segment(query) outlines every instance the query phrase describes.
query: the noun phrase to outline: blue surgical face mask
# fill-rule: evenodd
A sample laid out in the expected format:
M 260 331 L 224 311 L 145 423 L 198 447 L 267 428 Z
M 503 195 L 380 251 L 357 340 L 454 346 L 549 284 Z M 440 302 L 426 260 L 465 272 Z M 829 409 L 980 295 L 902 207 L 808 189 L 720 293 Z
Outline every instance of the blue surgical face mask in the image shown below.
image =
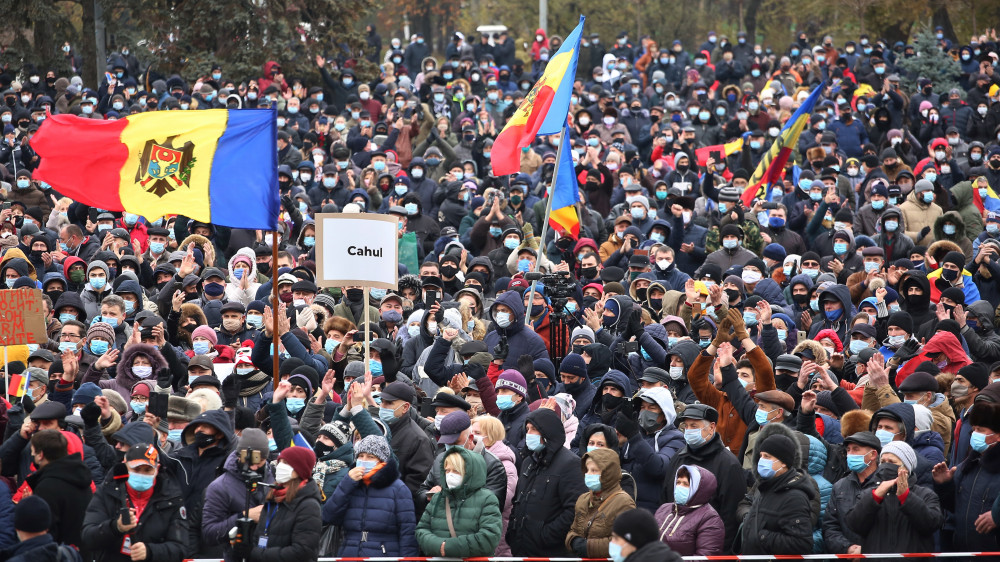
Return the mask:
M 155 479 L 155 475 L 149 475 L 132 472 L 130 472 L 128 476 L 128 485 L 134 490 L 138 492 L 144 492 L 150 489 L 154 485 Z
M 727 239 L 723 241 L 723 245 L 725 249 L 735 249 L 739 244 L 739 239 Z
M 878 438 L 881 443 L 883 447 L 894 440 L 896 434 L 887 430 L 881 429 L 875 432 L 876 437 Z
M 378 415 L 381 420 L 386 423 L 391 423 L 396 419 L 395 412 L 392 408 L 380 407 Z
M 755 313 L 750 311 L 743 311 L 743 320 L 747 326 L 755 326 L 757 323 L 757 317 Z
M 286 408 L 290 413 L 295 414 L 304 408 L 305 404 L 305 398 L 297 398 L 287 397 L 286 400 Z
M 956 232 L 956 226 L 954 225 L 948 224 L 944 224 L 942 228 L 944 234 L 949 236 L 953 236 Z
M 701 445 L 705 443 L 705 439 L 702 434 L 702 430 L 699 428 L 694 428 L 690 429 L 684 429 L 684 439 L 688 445 L 696 447 Z
M 686 505 L 689 500 L 690 490 L 689 486 L 679 486 L 675 485 L 674 492 L 674 502 L 679 505 Z
M 60 342 L 58 348 L 60 353 L 63 353 L 67 351 L 77 351 L 77 344 L 73 342 Z M 69 319 L 75 319 L 75 316 L 73 316 Z M 66 321 L 60 320 L 64 323 Z
M 841 255 L 846 253 L 848 249 L 847 243 L 839 242 L 833 243 L 833 250 L 835 254 Z
M 141 415 L 145 413 L 147 403 L 145 402 L 130 401 L 130 409 L 135 413 Z
M 934 191 L 925 191 L 922 196 L 924 203 L 932 203 L 934 200 Z M 936 176 L 932 174 L 927 174 L 926 178 L 932 181 L 936 180 Z M 933 175 L 934 179 L 930 179 Z
M 526 446 L 532 451 L 538 451 L 544 448 L 540 434 L 526 434 L 525 439 Z
M 585 480 L 585 485 L 591 490 L 596 492 L 601 491 L 602 487 L 600 474 L 586 474 L 584 478 Z
M 523 272 L 529 272 L 531 267 L 531 263 L 529 259 L 524 258 L 517 261 L 517 267 L 518 271 Z
M 899 225 L 898 221 L 891 220 L 887 220 L 884 224 L 885 224 L 886 231 L 890 232 L 894 232 L 898 229 Z
M 201 340 L 192 343 L 192 349 L 196 355 L 201 355 L 209 353 L 211 346 L 210 342 Z
M 849 454 L 847 457 L 847 466 L 850 471 L 856 473 L 863 472 L 868 467 L 868 463 L 864 459 L 866 455 L 860 454 Z
M 498 408 L 502 410 L 507 410 L 515 406 L 515 404 L 511 395 L 500 395 L 496 397 L 496 403 Z
M 818 298 L 815 298 L 810 300 L 810 308 L 815 311 L 819 311 L 819 303 Z
M 869 347 L 868 343 L 863 340 L 852 340 L 849 346 L 850 352 L 855 355 L 859 354 L 865 348 Z
M 269 451 L 274 452 L 278 450 L 277 444 L 275 440 L 272 438 L 268 438 L 268 443 Z
M 168 440 L 179 443 L 181 440 L 183 429 L 170 429 L 168 432 Z
M 970 445 L 973 450 L 979 453 L 983 453 L 988 449 L 990 445 L 985 441 L 988 435 L 978 432 L 973 432 L 970 438 Z
M 773 460 L 766 459 L 760 458 L 757 465 L 757 471 L 760 476 L 764 479 L 768 479 L 774 476 L 776 472 L 773 467 Z
M 843 313 L 843 309 L 838 309 L 832 310 L 825 311 L 825 315 L 827 319 L 832 322 L 836 321 L 840 319 Z
M 374 469 L 377 465 L 379 461 L 369 460 L 356 460 L 356 466 L 363 469 L 365 473 L 369 472 Z
M 766 425 L 770 421 L 768 417 L 770 413 L 759 408 L 755 411 L 755 420 L 760 426 Z
M 104 278 L 95 277 L 89 279 L 90 284 L 93 289 L 100 291 L 105 287 L 106 283 L 106 279 Z
M 777 336 L 781 341 L 785 341 L 787 338 L 787 330 L 783 329 L 776 329 L 777 335 Z
M 711 339 L 700 339 L 698 343 L 700 348 L 705 349 L 711 344 Z
M 90 351 L 95 355 L 101 355 L 107 352 L 109 348 L 109 343 L 102 340 L 92 340 L 90 343 Z
M 609 555 L 613 562 L 624 562 L 626 558 L 622 553 L 622 548 L 618 543 L 611 542 L 608 546 L 609 551 Z
M 374 359 L 369 359 L 369 369 L 373 376 L 378 376 L 383 374 L 383 368 L 382 363 Z

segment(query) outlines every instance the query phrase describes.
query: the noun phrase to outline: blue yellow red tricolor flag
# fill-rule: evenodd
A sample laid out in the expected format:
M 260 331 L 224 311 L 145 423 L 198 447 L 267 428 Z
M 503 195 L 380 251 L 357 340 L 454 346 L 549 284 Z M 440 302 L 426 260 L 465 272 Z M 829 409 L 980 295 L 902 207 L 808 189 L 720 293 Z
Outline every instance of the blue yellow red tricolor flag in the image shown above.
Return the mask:
M 551 195 L 551 207 L 548 220 L 550 226 L 561 235 L 567 235 L 575 239 L 579 239 L 580 223 L 575 204 L 579 199 L 579 191 L 574 164 L 569 150 L 559 150 L 562 155 L 553 184 Z M 569 141 L 570 135 L 568 124 L 564 123 L 564 128 L 560 145 Z
M 820 83 L 800 106 L 796 112 L 788 119 L 778 137 L 760 161 L 749 181 L 748 186 L 741 197 L 742 202 L 748 207 L 752 205 L 753 200 L 758 198 L 765 199 L 770 187 L 780 180 L 782 173 L 791 153 L 796 147 L 801 132 L 808 126 L 811 113 L 826 83 Z
M 978 180 L 973 182 L 973 203 L 981 213 L 988 211 L 994 213 L 1000 212 L 1000 197 L 991 185 L 984 188 L 979 186 Z
M 554 135 L 560 133 L 567 120 L 572 90 L 576 72 L 579 50 L 579 44 L 585 18 L 581 16 L 578 26 L 568 35 L 558 51 L 550 58 L 541 77 L 533 86 L 522 103 L 497 137 L 492 148 L 491 160 L 493 172 L 497 176 L 516 173 L 520 170 L 520 149 L 530 144 L 537 135 Z
M 90 120 L 70 115 L 55 115 L 46 119 L 32 140 L 32 146 L 42 159 L 34 177 L 50 184 L 62 194 L 89 206 L 112 211 L 126 211 L 153 219 L 169 214 L 183 215 L 195 220 L 237 228 L 272 230 L 276 228 L 280 206 L 277 182 L 276 119 L 273 110 L 239 110 L 211 109 L 198 111 L 166 111 L 137 114 L 115 121 Z

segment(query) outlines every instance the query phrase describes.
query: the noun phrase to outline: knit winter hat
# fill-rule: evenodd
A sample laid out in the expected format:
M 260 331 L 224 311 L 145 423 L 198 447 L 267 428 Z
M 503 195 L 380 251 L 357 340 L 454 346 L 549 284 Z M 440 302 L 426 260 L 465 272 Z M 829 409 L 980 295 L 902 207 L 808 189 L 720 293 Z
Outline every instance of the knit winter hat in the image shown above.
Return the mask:
M 40 497 L 32 495 L 24 498 L 18 503 L 14 510 L 14 529 L 27 533 L 40 533 L 48 530 L 51 525 L 51 511 L 46 501 Z
M 319 436 L 325 436 L 332 440 L 335 448 L 338 448 L 345 444 L 348 440 L 349 426 L 341 421 L 336 421 L 325 424 L 319 429 Z
M 559 372 L 585 378 L 588 378 L 587 365 L 582 355 L 572 353 L 567 355 L 560 364 L 559 368 Z
M 390 446 L 384 437 L 379 435 L 370 435 L 365 437 L 354 446 L 355 452 L 355 458 L 362 453 L 366 453 L 374 456 L 382 462 L 386 462 L 390 458 L 391 452 Z
M 113 345 L 115 341 L 115 337 L 114 328 L 109 324 L 102 322 L 96 322 L 90 326 L 87 332 L 87 341 L 90 342 L 95 337 L 102 337 Z
M 527 384 L 523 376 L 517 371 L 513 369 L 507 369 L 501 373 L 495 385 L 497 391 L 504 388 L 511 390 L 525 399 L 527 398 Z
M 659 534 L 658 526 L 653 515 L 645 509 L 638 508 L 622 512 L 615 520 L 613 526 L 613 532 L 638 549 L 656 540 Z
M 269 445 L 267 436 L 265 432 L 257 428 L 245 428 L 238 441 L 237 450 L 240 451 L 246 449 L 259 452 L 266 456 L 269 449 Z
M 917 462 L 916 454 L 910 445 L 902 441 L 892 441 L 882 447 L 881 454 L 882 457 L 887 453 L 891 453 L 897 457 L 903 462 L 904 468 L 911 472 L 915 469 Z
M 774 434 L 766 438 L 758 447 L 758 452 L 762 453 L 765 452 L 776 458 L 789 468 L 794 468 L 795 462 L 795 452 L 797 445 L 790 439 L 784 435 Z
M 579 326 L 573 330 L 571 336 L 570 342 L 582 337 L 588 339 L 590 343 L 594 343 L 595 337 L 593 330 L 588 326 Z
M 316 462 L 316 456 L 312 449 L 305 447 L 294 446 L 285 449 L 278 455 L 278 460 L 282 461 L 291 466 L 300 480 L 310 480 L 312 477 L 312 472 Z
M 205 338 L 210 341 L 212 346 L 217 345 L 218 341 L 217 333 L 213 329 L 206 325 L 203 325 L 196 327 L 191 336 L 193 339 L 200 336 Z

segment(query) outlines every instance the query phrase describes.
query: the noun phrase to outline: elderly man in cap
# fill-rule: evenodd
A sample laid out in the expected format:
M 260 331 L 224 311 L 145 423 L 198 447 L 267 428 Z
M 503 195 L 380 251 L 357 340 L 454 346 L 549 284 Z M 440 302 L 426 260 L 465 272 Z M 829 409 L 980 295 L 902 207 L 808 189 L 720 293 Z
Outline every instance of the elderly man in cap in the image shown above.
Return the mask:
M 718 487 L 714 496 L 708 501 L 722 517 L 726 532 L 725 549 L 729 551 L 738 529 L 737 506 L 746 494 L 746 480 L 744 471 L 736 457 L 726 448 L 717 430 L 719 419 L 719 412 L 710 406 L 698 402 L 687 406 L 677 419 L 677 428 L 683 432 L 686 445 L 671 459 L 665 474 L 674 475 L 681 466 L 692 465 L 703 467 L 716 476 Z M 660 500 L 664 503 L 673 502 L 673 482 L 668 478 L 664 483 Z
M 418 413 L 413 409 L 416 395 L 411 385 L 401 381 L 389 383 L 381 392 L 381 404 L 379 410 L 379 417 L 388 427 L 391 432 L 391 444 L 394 454 L 398 458 L 401 472 L 400 477 L 412 493 L 416 505 L 425 505 L 425 500 L 421 498 L 419 491 L 422 483 L 434 464 L 434 445 L 414 419 Z
M 903 396 L 903 401 L 908 404 L 924 406 L 930 410 L 932 415 L 932 429 L 942 436 L 945 446 L 945 451 L 949 450 L 956 421 L 954 410 L 946 397 L 939 392 L 940 386 L 936 378 L 928 372 L 916 371 L 908 376 L 899 384 L 898 389 Z M 898 395 L 886 383 L 887 390 L 879 389 L 876 397 L 878 409 L 900 401 Z
M 441 468 L 444 455 L 448 452 L 449 447 L 463 447 L 469 450 L 482 455 L 486 463 L 487 470 L 485 487 L 497 497 L 498 501 L 506 502 L 507 488 L 507 476 L 503 463 L 492 453 L 487 450 L 481 439 L 476 439 L 471 430 L 471 421 L 466 410 L 458 409 L 444 416 L 441 421 L 437 440 L 438 444 L 443 446 L 435 458 L 431 469 L 426 478 L 420 487 L 418 496 L 425 506 L 433 494 L 440 492 Z M 438 397 L 447 393 L 439 393 Z
M 858 504 L 863 490 L 874 488 L 878 480 L 875 474 L 879 466 L 879 458 L 882 445 L 878 439 L 872 432 L 864 431 L 847 435 L 844 440 L 844 450 L 846 454 L 848 474 L 835 482 L 826 509 L 822 524 L 823 536 L 828 551 L 832 554 L 861 554 L 861 537 L 848 526 L 846 521 L 848 513 Z

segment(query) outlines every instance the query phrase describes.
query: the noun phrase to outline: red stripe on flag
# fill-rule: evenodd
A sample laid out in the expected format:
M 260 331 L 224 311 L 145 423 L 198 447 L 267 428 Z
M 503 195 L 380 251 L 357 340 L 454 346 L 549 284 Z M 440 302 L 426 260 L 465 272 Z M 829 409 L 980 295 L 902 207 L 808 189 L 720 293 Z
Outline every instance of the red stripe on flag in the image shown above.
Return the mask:
M 519 152 L 522 147 L 527 146 L 533 141 L 547 114 L 549 108 L 553 101 L 555 92 L 551 87 L 543 86 L 533 102 L 531 111 L 524 124 L 512 124 L 502 130 L 494 142 L 491 157 L 494 176 L 513 174 L 520 171 L 520 156 Z
M 129 156 L 128 147 L 120 141 L 122 133 L 129 123 L 127 119 L 103 121 L 82 118 L 67 114 L 50 116 L 44 120 L 38 131 L 31 140 L 31 146 L 41 157 L 40 165 L 33 174 L 34 178 L 53 185 L 62 194 L 88 206 L 117 211 L 123 209 L 119 193 L 121 182 L 121 171 Z
M 748 186 L 741 196 L 742 201 L 746 207 L 751 207 L 754 199 L 758 198 L 762 198 L 766 195 L 765 189 L 772 184 L 778 183 L 781 179 L 784 172 L 784 167 L 790 157 L 791 149 L 787 147 L 781 147 L 777 156 L 769 163 L 768 167 L 760 181 L 753 185 Z

